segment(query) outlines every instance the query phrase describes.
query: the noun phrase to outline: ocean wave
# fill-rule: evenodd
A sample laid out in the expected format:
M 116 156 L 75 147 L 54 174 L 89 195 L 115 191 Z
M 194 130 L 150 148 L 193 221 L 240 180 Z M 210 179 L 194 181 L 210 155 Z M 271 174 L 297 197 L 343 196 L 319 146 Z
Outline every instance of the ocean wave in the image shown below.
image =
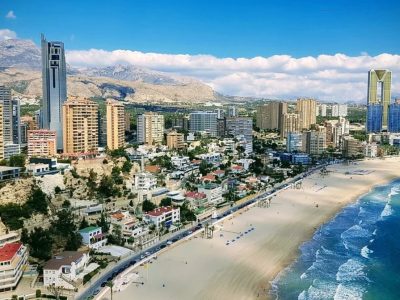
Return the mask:
M 372 254 L 373 252 L 373 250 L 371 250 L 367 247 L 369 246 L 364 246 L 361 250 L 360 252 L 361 256 L 368 259 L 369 258 L 369 254 Z
M 336 284 L 333 283 L 329 281 L 319 280 L 314 280 L 312 286 L 311 284 L 307 291 L 303 291 L 300 295 L 299 293 L 298 299 L 318 300 L 331 299 L 333 298 L 336 292 Z
M 357 237 L 370 237 L 371 235 L 371 233 L 366 229 L 357 224 L 358 225 L 354 225 L 349 228 L 340 235 L 343 240 L 356 238 Z
M 389 198 L 392 196 L 399 194 L 400 191 L 399 186 L 393 186 L 395 187 L 391 187 L 390 192 L 388 195 Z
M 365 290 L 361 287 L 357 285 L 351 285 L 339 284 L 337 287 L 336 292 L 333 298 L 335 300 L 350 300 L 348 299 L 355 300 L 362 299 L 363 294 Z
M 387 217 L 393 214 L 393 210 L 391 205 L 388 203 L 387 203 L 384 208 L 382 212 L 381 213 L 380 217 L 383 218 Z
M 351 258 L 352 259 L 348 259 L 345 263 L 340 266 L 336 275 L 336 280 L 340 283 L 353 281 L 361 279 L 366 279 L 366 275 L 364 271 L 365 265 L 359 261 L 356 260 Z

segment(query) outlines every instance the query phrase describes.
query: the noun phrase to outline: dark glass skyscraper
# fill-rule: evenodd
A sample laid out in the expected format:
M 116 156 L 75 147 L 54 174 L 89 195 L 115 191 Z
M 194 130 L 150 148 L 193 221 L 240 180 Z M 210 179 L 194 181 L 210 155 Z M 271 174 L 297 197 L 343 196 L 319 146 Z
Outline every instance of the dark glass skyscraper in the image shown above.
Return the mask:
M 63 144 L 62 123 L 62 106 L 67 97 L 66 76 L 66 68 L 64 48 L 64 44 L 61 42 L 48 42 L 42 34 L 41 40 L 42 56 L 42 81 L 43 95 L 41 117 L 41 126 L 42 128 L 56 131 L 57 139 L 57 147 L 61 149 Z
M 388 131 L 391 132 L 397 133 L 400 132 L 400 104 L 396 103 L 393 103 L 389 105 L 389 114 Z
M 367 128 L 367 132 L 381 132 L 382 130 L 382 120 L 383 106 L 380 104 L 369 104 L 367 107 L 367 122 L 366 126 Z

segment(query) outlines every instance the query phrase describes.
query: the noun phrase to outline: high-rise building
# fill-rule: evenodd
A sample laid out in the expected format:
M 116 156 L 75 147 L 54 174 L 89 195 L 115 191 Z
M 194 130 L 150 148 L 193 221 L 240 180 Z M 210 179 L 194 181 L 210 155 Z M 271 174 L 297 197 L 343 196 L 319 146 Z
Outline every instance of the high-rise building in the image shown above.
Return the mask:
M 196 112 L 192 112 L 189 116 L 190 124 L 189 126 L 190 132 L 203 132 L 207 133 L 211 136 L 213 137 L 217 137 L 217 124 L 218 114 L 217 112 L 207 111 L 198 111 Z
M 20 121 L 21 123 L 20 116 L 20 103 L 18 99 L 12 99 L 11 94 L 11 89 L 4 86 L 0 86 L 0 102 L 3 107 L 3 135 L 4 143 L 21 144 Z
M 245 140 L 245 153 L 249 154 L 253 152 L 252 135 L 253 123 L 253 119 L 249 117 L 232 117 L 230 118 L 226 118 L 226 128 L 227 134 L 231 135 L 236 138 L 244 138 Z
M 311 125 L 316 124 L 316 101 L 312 99 L 300 98 L 297 101 L 296 108 L 296 112 L 299 114 L 301 122 L 301 128 L 304 129 L 310 129 Z
M 289 114 L 285 113 L 284 115 L 283 113 L 281 120 L 281 124 L 279 128 L 280 134 L 282 138 L 286 138 L 289 132 L 299 132 L 301 128 L 301 124 L 299 115 L 297 114 Z
M 307 153 L 311 155 L 321 155 L 326 149 L 326 133 L 324 128 L 323 127 L 316 131 L 307 131 L 303 132 L 302 137 L 302 151 Z
M 125 130 L 126 132 L 130 132 L 131 130 L 131 113 L 127 111 L 125 111 L 124 124 L 125 122 Z
M 286 145 L 286 150 L 289 152 L 301 152 L 302 150 L 302 133 L 289 132 L 287 136 Z
M 319 115 L 323 117 L 326 117 L 327 115 L 327 105 L 325 104 L 320 104 L 319 107 L 320 108 L 316 110 L 319 111 Z
M 217 119 L 217 136 L 220 137 L 224 137 L 226 134 L 226 118 L 221 118 L 223 119 Z
M 0 159 L 4 159 L 4 149 L 3 132 L 3 126 L 0 126 Z M 0 124 L 3 124 L 3 108 L 1 104 L 0 107 Z
M 164 137 L 164 116 L 153 112 L 147 112 L 137 116 L 137 139 L 138 143 L 142 143 L 150 145 L 157 144 L 162 144 Z
M 282 120 L 282 115 L 287 113 L 287 109 L 288 105 L 284 102 L 270 102 L 258 107 L 257 106 L 256 123 L 257 127 L 263 130 L 267 129 L 268 130 L 279 130 Z
M 64 142 L 63 152 L 69 155 L 90 154 L 98 152 L 98 105 L 96 102 L 83 98 L 69 98 L 63 105 L 63 144 Z
M 343 146 L 342 153 L 344 157 L 349 157 L 347 158 L 353 157 L 364 156 L 364 147 L 360 141 L 350 136 L 347 136 L 343 138 Z
M 382 123 L 383 111 L 383 107 L 381 104 L 377 103 L 378 104 L 368 104 L 367 107 L 367 111 L 366 126 L 367 132 L 372 133 L 377 133 L 382 131 Z
M 172 128 L 174 129 L 188 131 L 189 129 L 189 120 L 188 116 L 184 115 L 178 115 L 180 114 L 176 115 L 172 118 Z
M 333 106 L 332 104 L 332 108 L 331 115 L 333 117 L 346 117 L 348 113 L 348 108 L 347 104 L 334 104 Z
M 216 109 L 215 110 L 216 114 L 217 112 L 217 118 L 219 119 L 223 119 L 225 116 L 225 111 L 222 109 L 218 109 L 220 108 Z
M 113 150 L 123 147 L 125 144 L 125 121 L 124 106 L 122 103 L 112 100 L 106 100 L 106 109 L 107 131 L 107 145 L 108 149 Z
M 172 150 L 173 149 L 180 149 L 184 148 L 184 135 L 175 131 L 171 131 L 171 132 L 167 134 L 167 147 Z
M 391 79 L 392 75 L 390 70 L 373 70 L 373 69 L 368 72 L 368 88 L 367 105 L 382 105 L 382 114 L 381 118 L 382 128 L 386 130 L 388 123 L 388 114 L 389 106 L 391 99 Z M 367 117 L 377 117 L 376 114 L 367 112 Z M 379 120 L 373 121 L 367 119 L 367 122 L 377 124 Z M 376 110 L 373 111 L 376 112 Z
M 395 102 L 389 105 L 389 116 L 388 131 L 394 133 L 399 133 L 400 131 L 400 104 L 399 104 Z
M 237 111 L 236 106 L 229 106 L 228 109 L 228 117 L 236 117 L 237 115 Z
M 54 131 L 42 129 L 43 130 L 28 130 L 28 136 L 27 140 L 28 148 L 28 157 L 49 157 L 57 155 L 56 136 L 56 132 Z
M 48 42 L 42 34 L 41 39 L 42 63 L 42 82 L 43 96 L 41 110 L 41 128 L 57 131 L 57 146 L 61 148 L 63 145 L 63 140 L 62 107 L 67 98 L 66 73 L 66 66 L 64 50 L 64 44 L 61 42 L 52 41 Z

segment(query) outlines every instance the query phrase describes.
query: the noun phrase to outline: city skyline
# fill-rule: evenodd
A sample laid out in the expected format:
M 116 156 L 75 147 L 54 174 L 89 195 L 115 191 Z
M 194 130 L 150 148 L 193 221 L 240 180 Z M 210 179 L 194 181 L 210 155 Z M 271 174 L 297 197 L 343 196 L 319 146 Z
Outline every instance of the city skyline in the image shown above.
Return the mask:
M 361 4 L 338 1 L 325 6 L 320 2 L 283 3 L 267 6 L 261 2 L 254 2 L 254 7 L 237 2 L 222 14 L 224 6 L 220 3 L 212 6 L 207 2 L 200 4 L 189 3 L 186 7 L 179 7 L 175 1 L 167 7 L 161 3 L 155 10 L 153 5 L 140 2 L 126 5 L 123 15 L 132 13 L 135 17 L 129 26 L 125 25 L 125 20 L 113 10 L 105 14 L 106 7 L 96 5 L 90 13 L 86 13 L 87 3 L 78 11 L 69 10 L 70 4 L 63 4 L 63 10 L 57 5 L 44 8 L 50 17 L 38 19 L 33 12 L 39 7 L 17 1 L 4 6 L 0 20 L 0 40 L 11 38 L 31 39 L 38 44 L 39 33 L 43 32 L 52 40 L 61 40 L 65 42 L 67 63 L 74 67 L 99 67 L 123 64 L 195 78 L 209 85 L 218 92 L 227 95 L 281 99 L 300 97 L 312 97 L 328 101 L 363 101 L 367 99 L 365 73 L 370 69 L 390 69 L 393 73 L 393 97 L 400 96 L 399 74 L 400 70 L 399 44 L 395 35 L 395 13 L 398 3 L 376 7 L 373 1 L 365 1 Z M 47 26 L 50 21 L 59 22 L 52 17 L 54 10 L 71 13 L 62 26 Z M 372 13 L 374 18 L 381 15 L 379 26 L 370 20 Z M 218 12 L 226 22 L 219 22 Z M 105 16 L 111 22 L 100 22 Z M 385 27 L 385 34 L 380 34 L 381 27 Z M 201 12 L 196 10 L 197 6 L 205 9 Z M 163 21 L 168 26 L 160 26 Z

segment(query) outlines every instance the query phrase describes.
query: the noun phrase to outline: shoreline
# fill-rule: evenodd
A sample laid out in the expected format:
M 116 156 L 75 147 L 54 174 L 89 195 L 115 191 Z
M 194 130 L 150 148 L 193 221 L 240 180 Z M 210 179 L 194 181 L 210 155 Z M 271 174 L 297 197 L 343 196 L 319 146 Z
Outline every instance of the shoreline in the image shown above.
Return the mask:
M 309 240 L 319 228 L 334 218 L 343 208 L 359 199 L 377 186 L 386 184 L 398 177 L 395 162 L 400 163 L 398 157 L 382 160 L 366 160 L 350 166 L 330 166 L 331 173 L 323 177 L 319 174 L 312 174 L 304 180 L 302 190 L 288 189 L 273 198 L 271 208 L 254 207 L 237 214 L 232 220 L 224 221 L 222 228 L 217 229 L 213 239 L 193 238 L 159 255 L 158 259 L 148 268 L 139 267 L 134 270 L 146 281 L 143 287 L 128 285 L 120 292 L 115 292 L 114 298 L 124 300 L 132 297 L 158 299 L 220 299 L 230 297 L 245 299 L 273 299 L 274 295 L 269 295 L 273 280 L 299 257 L 301 245 Z M 226 240 L 235 236 L 229 232 L 244 232 L 250 223 L 256 229 L 227 247 Z M 360 169 L 369 170 L 367 175 L 345 174 L 346 171 L 355 171 Z M 107 295 L 101 299 L 109 299 Z

